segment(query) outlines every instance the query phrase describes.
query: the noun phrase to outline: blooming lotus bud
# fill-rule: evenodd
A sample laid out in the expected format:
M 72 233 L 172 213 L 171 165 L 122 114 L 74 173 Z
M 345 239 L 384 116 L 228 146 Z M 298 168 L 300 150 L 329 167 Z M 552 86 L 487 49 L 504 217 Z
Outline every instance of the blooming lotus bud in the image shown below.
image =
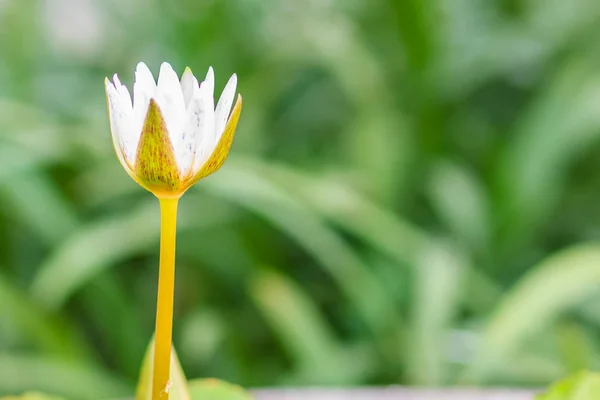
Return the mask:
M 235 73 L 229 80 L 216 106 L 214 102 L 214 74 L 211 67 L 200 85 L 188 67 L 180 79 L 168 63 L 162 63 L 157 84 L 145 63 L 138 63 L 133 90 L 133 103 L 129 92 L 114 74 L 113 81 L 105 80 L 109 114 L 113 142 L 118 158 L 129 175 L 139 184 L 160 198 L 179 197 L 191 186 L 199 180 L 217 171 L 223 164 L 229 152 L 241 110 L 242 102 L 240 94 L 231 112 L 237 81 Z

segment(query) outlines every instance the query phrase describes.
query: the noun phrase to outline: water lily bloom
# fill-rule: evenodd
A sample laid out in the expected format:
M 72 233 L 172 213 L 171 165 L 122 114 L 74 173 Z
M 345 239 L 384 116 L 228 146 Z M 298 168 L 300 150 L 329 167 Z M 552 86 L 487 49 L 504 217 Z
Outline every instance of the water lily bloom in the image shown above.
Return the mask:
M 241 110 L 242 100 L 239 94 L 232 112 L 232 105 L 236 90 L 237 78 L 235 74 L 228 81 L 215 108 L 214 93 L 214 73 L 211 66 L 204 80 L 200 83 L 188 67 L 180 79 L 168 63 L 162 63 L 157 84 L 147 66 L 142 62 L 137 65 L 133 90 L 133 101 L 128 90 L 115 74 L 112 82 L 107 78 L 105 84 L 113 143 L 120 162 L 130 176 L 139 184 L 160 198 L 178 198 L 191 186 L 199 180 L 217 171 L 223 164 L 231 145 Z

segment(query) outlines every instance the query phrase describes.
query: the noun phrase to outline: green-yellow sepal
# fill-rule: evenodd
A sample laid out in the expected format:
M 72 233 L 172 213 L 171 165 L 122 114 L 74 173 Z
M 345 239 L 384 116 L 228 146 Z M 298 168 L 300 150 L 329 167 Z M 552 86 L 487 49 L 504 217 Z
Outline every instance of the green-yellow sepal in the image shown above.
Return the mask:
M 135 161 L 135 174 L 140 184 L 158 196 L 177 194 L 180 190 L 182 183 L 180 174 L 173 148 L 165 122 L 160 109 L 154 99 L 151 99 L 138 146 Z

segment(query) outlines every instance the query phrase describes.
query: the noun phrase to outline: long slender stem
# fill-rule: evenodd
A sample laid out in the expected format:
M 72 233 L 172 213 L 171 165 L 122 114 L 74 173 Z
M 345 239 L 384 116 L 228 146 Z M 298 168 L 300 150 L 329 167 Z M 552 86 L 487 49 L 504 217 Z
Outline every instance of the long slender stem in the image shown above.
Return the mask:
M 175 263 L 176 231 L 176 223 L 178 199 L 166 198 L 160 200 L 161 221 L 160 232 L 160 260 L 156 320 L 153 375 L 152 400 L 168 400 L 168 394 L 170 383 L 170 364 L 172 340 L 173 307 L 174 291 Z

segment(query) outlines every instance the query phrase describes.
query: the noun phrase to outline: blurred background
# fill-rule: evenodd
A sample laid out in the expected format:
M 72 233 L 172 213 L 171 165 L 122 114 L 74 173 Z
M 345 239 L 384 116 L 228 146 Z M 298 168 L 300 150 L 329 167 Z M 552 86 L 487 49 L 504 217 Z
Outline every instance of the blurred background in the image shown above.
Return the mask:
M 188 65 L 201 77 L 213 65 L 219 94 L 231 73 L 238 73 L 244 108 L 230 157 L 218 173 L 197 184 L 182 200 L 180 208 L 174 342 L 187 377 L 217 377 L 250 387 L 402 385 L 539 387 L 580 368 L 600 368 L 600 7 L 597 0 L 130 0 L 0 0 L 0 394 L 37 389 L 81 399 L 132 395 L 144 351 L 153 331 L 158 258 L 158 202 L 128 177 L 113 154 L 102 79 L 116 72 L 131 89 L 135 64 L 143 59 L 154 72 L 165 59 L 180 73 Z

